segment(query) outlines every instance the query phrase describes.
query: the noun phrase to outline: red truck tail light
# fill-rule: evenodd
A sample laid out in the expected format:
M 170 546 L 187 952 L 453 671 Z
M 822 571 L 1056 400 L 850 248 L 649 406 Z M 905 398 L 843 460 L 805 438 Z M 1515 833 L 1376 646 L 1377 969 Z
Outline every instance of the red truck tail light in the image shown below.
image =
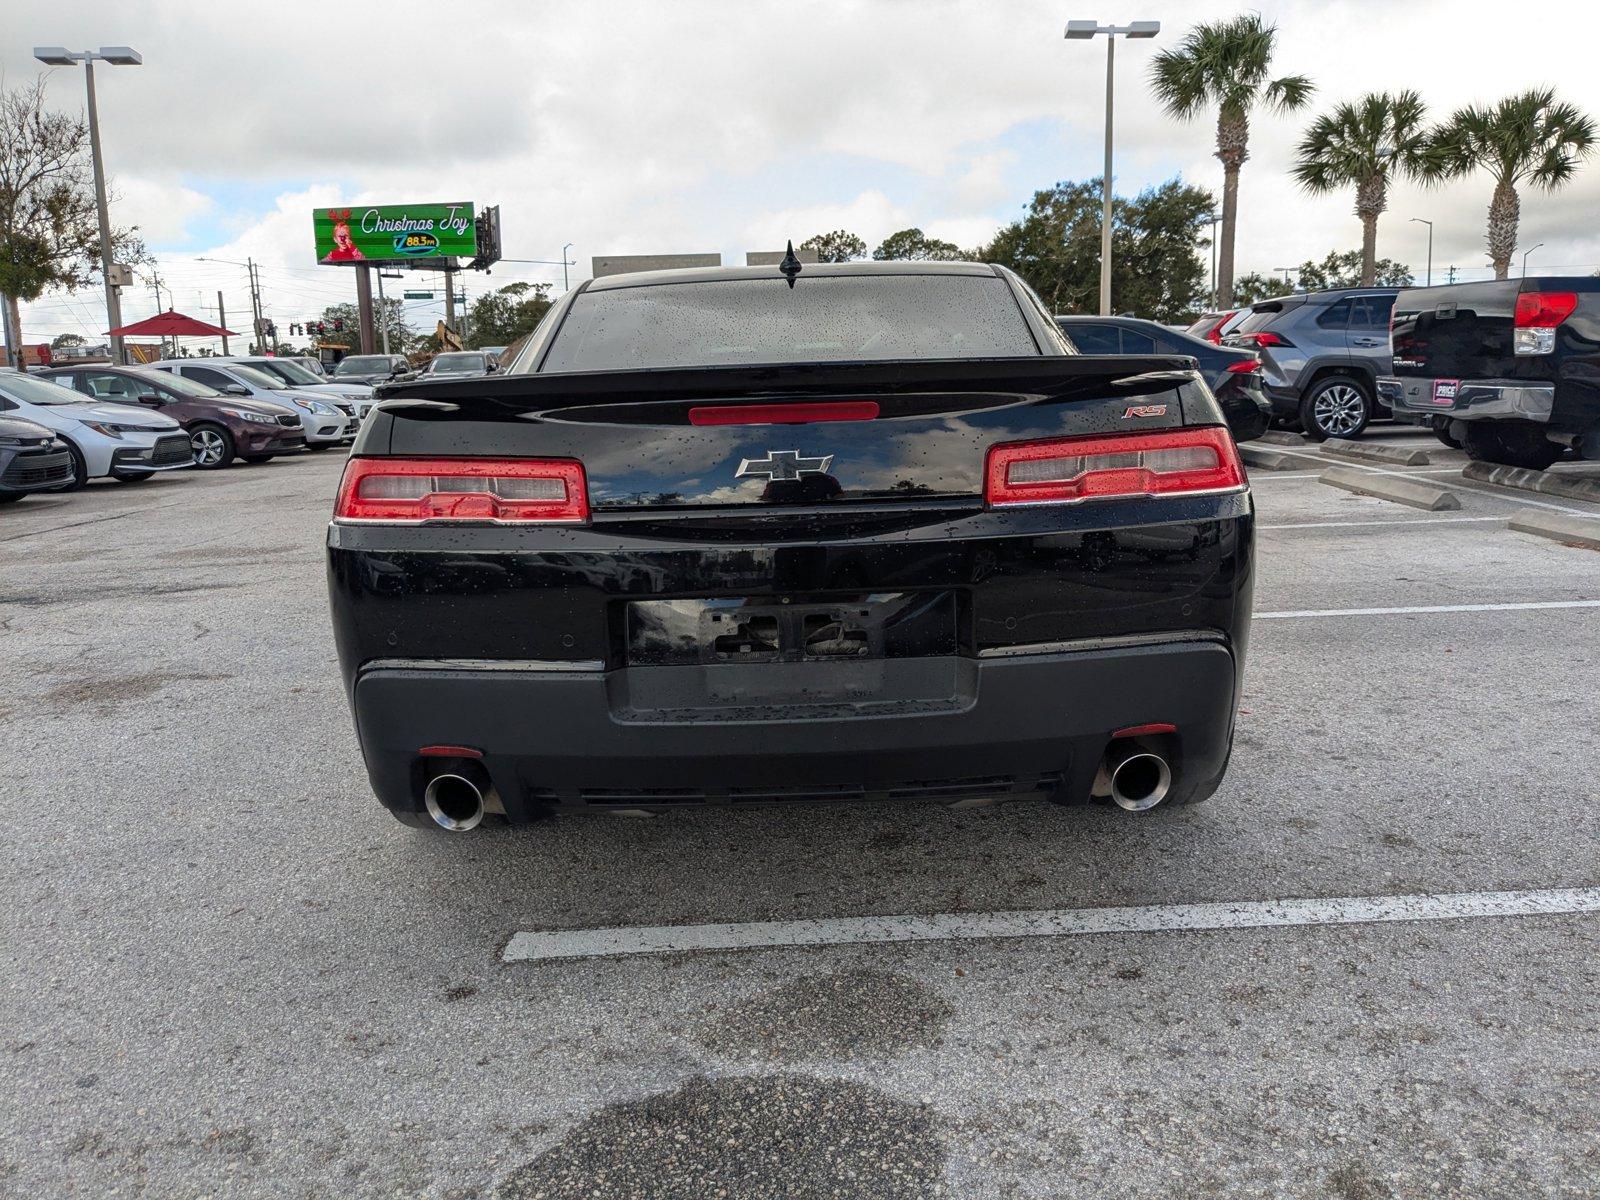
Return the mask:
M 1245 474 L 1231 434 L 1223 427 L 1207 427 L 1125 435 L 1077 437 L 992 446 L 987 459 L 985 499 L 992 506 L 1064 503 L 1100 498 L 1208 493 L 1244 488 Z
M 1523 292 L 1518 295 L 1514 311 L 1514 354 L 1521 356 L 1553 353 L 1555 346 L 1555 330 L 1577 307 L 1577 294 L 1573 292 Z
M 458 458 L 353 458 L 347 463 L 335 505 L 335 522 L 418 524 L 440 522 L 573 523 L 586 521 L 589 513 L 584 469 L 577 460 Z

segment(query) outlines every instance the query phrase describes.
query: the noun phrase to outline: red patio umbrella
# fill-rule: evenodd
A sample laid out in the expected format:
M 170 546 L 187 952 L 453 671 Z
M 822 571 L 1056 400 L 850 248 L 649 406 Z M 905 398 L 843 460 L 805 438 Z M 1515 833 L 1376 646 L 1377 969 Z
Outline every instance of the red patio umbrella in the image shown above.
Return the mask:
M 206 337 L 239 336 L 231 331 L 170 310 L 149 318 L 108 332 L 108 336 L 202 336 Z

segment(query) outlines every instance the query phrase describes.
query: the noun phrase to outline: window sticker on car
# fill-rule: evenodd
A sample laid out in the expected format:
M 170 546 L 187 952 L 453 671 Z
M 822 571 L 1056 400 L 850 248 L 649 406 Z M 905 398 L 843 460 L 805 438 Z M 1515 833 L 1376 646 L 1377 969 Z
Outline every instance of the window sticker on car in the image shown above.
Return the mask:
M 1460 381 L 1456 379 L 1435 379 L 1433 383 L 1432 403 L 1436 405 L 1447 406 L 1455 403 Z

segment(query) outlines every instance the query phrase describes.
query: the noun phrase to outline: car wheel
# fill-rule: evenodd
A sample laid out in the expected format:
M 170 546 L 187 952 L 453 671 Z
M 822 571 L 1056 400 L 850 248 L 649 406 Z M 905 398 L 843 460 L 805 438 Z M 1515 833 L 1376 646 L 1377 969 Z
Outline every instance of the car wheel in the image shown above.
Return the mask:
M 198 424 L 191 429 L 189 435 L 195 466 L 200 469 L 218 469 L 230 465 L 235 453 L 232 437 L 224 427 L 210 424 Z
M 132 472 L 113 476 L 119 483 L 139 483 L 144 482 L 153 477 L 154 472 L 147 471 L 145 472 Z
M 68 451 L 70 455 L 73 473 L 72 479 L 51 490 L 58 492 L 70 492 L 82 489 L 88 481 L 88 475 L 86 463 L 81 453 L 73 443 L 67 442 Z
M 1431 423 L 1432 431 L 1438 440 L 1446 446 L 1453 449 L 1462 449 L 1462 443 L 1450 431 L 1450 418 L 1439 416 L 1435 416 Z
M 1360 435 L 1371 419 L 1372 403 L 1363 384 L 1353 376 L 1335 375 L 1318 380 L 1302 399 L 1300 412 L 1301 422 L 1305 435 L 1318 443 L 1329 438 L 1353 439 Z
M 1539 471 L 1545 470 L 1559 458 L 1562 452 L 1561 447 L 1545 438 L 1540 426 L 1519 422 L 1474 421 L 1465 423 L 1463 447 L 1468 457 L 1475 460 Z

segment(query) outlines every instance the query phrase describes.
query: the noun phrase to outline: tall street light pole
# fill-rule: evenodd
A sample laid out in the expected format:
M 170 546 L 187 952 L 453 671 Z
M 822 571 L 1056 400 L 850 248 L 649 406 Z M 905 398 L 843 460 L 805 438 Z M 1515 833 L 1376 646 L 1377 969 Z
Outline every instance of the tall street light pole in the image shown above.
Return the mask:
M 1419 218 L 1411 218 L 1409 222 L 1425 224 L 1428 228 L 1427 265 L 1425 286 L 1431 286 L 1431 267 L 1433 236 L 1433 221 Z
M 568 252 L 574 243 L 566 243 L 562 249 L 563 283 L 563 292 L 570 290 L 568 269 L 572 264 L 568 257 Z
M 1070 20 L 1067 24 L 1064 37 L 1070 40 L 1087 40 L 1099 35 L 1107 36 L 1105 133 L 1102 208 L 1101 268 L 1099 306 L 1101 315 L 1111 315 L 1112 223 L 1113 125 L 1114 77 L 1114 46 L 1117 35 L 1133 38 L 1154 38 L 1160 31 L 1160 21 L 1136 21 L 1124 26 L 1103 26 L 1093 20 Z
M 98 216 L 102 267 L 109 329 L 118 329 L 122 324 L 118 286 L 114 281 L 112 250 L 104 167 L 100 143 L 93 63 L 98 60 L 115 65 L 142 65 L 142 55 L 128 46 L 103 46 L 98 50 L 70 51 L 63 47 L 34 47 L 34 58 L 50 66 L 70 66 L 80 62 L 84 65 L 87 94 L 87 109 Z M 114 335 L 111 339 L 111 362 L 120 365 L 125 362 L 123 339 Z
M 1522 258 L 1522 269 L 1521 274 L 1522 278 L 1526 278 L 1527 261 L 1529 256 L 1536 250 L 1542 247 L 1543 243 L 1539 243 L 1524 252 Z

